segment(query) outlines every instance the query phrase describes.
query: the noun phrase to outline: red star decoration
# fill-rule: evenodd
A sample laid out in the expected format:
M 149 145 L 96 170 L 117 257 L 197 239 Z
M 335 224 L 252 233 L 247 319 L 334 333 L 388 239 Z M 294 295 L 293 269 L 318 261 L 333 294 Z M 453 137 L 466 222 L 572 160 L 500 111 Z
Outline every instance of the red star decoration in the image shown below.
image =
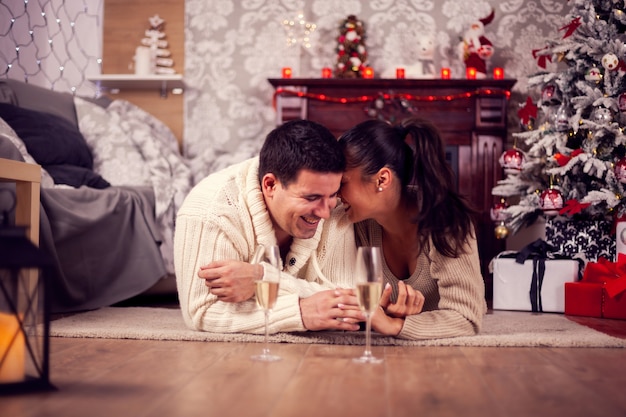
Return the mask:
M 581 25 L 581 17 L 576 17 L 576 18 L 572 20 L 569 24 L 564 26 L 559 29 L 559 31 L 566 29 L 567 29 L 566 33 L 564 34 L 563 39 L 564 39 L 572 35 L 575 30 Z
M 533 103 L 532 98 L 528 96 L 525 104 L 519 109 L 517 113 L 521 120 L 523 124 L 527 124 L 531 117 L 536 118 L 537 116 L 537 110 L 538 110 L 537 106 Z

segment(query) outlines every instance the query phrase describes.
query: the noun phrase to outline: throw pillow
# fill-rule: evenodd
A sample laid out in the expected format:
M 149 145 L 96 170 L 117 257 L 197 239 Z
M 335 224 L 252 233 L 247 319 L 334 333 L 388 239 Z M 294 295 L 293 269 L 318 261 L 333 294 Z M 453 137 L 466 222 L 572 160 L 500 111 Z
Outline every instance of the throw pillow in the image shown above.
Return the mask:
M 92 153 L 94 170 L 114 186 L 152 186 L 150 168 L 143 155 L 127 132 L 122 127 L 121 115 L 79 97 L 75 97 L 74 102 L 76 110 L 79 128 Z
M 29 154 L 22 140 L 17 135 L 13 129 L 0 117 L 0 136 L 1 136 L 9 140 L 19 152 L 24 162 L 32 164 L 37 164 L 33 157 Z M 42 172 L 41 187 L 46 188 L 52 188 L 54 185 L 54 181 L 48 172 L 42 167 L 41 174 Z
M 0 103 L 0 115 L 13 129 L 24 143 L 30 155 L 42 166 L 66 164 L 92 169 L 93 165 L 92 155 L 84 139 L 76 127 L 63 118 L 47 113 L 24 109 L 10 104 Z

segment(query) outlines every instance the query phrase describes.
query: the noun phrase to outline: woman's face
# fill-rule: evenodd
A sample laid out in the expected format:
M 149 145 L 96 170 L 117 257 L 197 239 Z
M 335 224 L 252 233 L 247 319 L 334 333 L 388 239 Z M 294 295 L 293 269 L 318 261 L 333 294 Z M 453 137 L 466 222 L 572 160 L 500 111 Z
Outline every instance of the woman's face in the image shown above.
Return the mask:
M 345 171 L 342 177 L 340 191 L 339 195 L 343 203 L 343 206 L 351 222 L 356 222 L 372 218 L 375 210 L 374 198 L 377 193 L 377 185 L 373 179 L 364 180 L 362 176 L 361 168 L 357 167 Z

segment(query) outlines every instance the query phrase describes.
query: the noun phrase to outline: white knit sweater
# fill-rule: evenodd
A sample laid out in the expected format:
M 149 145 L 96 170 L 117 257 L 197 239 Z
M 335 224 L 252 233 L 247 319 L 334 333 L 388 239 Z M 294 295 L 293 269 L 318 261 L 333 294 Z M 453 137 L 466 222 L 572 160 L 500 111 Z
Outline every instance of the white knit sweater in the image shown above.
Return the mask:
M 199 267 L 215 260 L 231 259 L 249 262 L 258 244 L 273 245 L 277 243 L 272 223 L 265 205 L 258 178 L 258 158 L 253 158 L 210 175 L 195 186 L 186 198 L 177 214 L 174 245 L 175 270 L 180 304 L 185 322 L 192 329 L 222 333 L 241 332 L 264 333 L 264 314 L 253 299 L 240 303 L 229 303 L 220 301 L 208 291 L 204 281 L 198 277 Z M 356 250 L 353 228 L 342 209 L 335 209 L 328 220 L 321 223 L 314 237 L 309 239 L 294 239 L 281 275 L 279 297 L 270 317 L 270 332 L 307 330 L 303 327 L 299 305 L 299 298 L 307 297 L 320 290 L 338 287 L 353 287 L 352 274 Z

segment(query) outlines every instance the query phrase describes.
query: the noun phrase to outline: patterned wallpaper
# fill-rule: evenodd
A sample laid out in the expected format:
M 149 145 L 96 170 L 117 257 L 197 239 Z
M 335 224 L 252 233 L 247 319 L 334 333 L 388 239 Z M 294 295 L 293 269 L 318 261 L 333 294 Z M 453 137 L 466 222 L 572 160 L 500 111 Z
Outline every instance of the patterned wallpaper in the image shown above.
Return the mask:
M 442 66 L 452 68 L 452 78 L 464 77 L 464 66 L 457 53 L 461 36 L 473 21 L 486 17 L 493 8 L 496 16 L 485 28 L 486 37 L 492 42 L 495 52 L 487 65 L 504 67 L 506 77 L 518 79 L 509 108 L 511 131 L 517 130 L 516 106 L 528 96 L 525 77 L 539 70 L 531 50 L 543 47 L 546 38 L 559 36 L 558 29 L 566 23 L 564 17 L 568 12 L 567 0 L 514 0 L 500 1 L 468 0 L 384 0 L 365 1 L 351 0 L 314 0 L 308 1 L 286 0 L 186 0 L 186 56 L 185 81 L 188 86 L 185 94 L 186 116 L 184 143 L 186 155 L 195 159 L 194 169 L 200 176 L 256 153 L 264 136 L 275 126 L 275 114 L 272 105 L 273 89 L 266 78 L 279 78 L 283 66 L 291 66 L 295 77 L 320 77 L 322 67 L 334 66 L 336 40 L 341 22 L 351 13 L 365 24 L 369 63 L 379 75 L 396 68 L 398 61 L 410 66 L 417 54 L 415 47 L 421 37 L 430 36 L 435 40 L 434 62 L 437 74 Z M 311 36 L 311 47 L 289 46 L 282 22 L 286 19 L 294 19 L 301 11 L 306 21 L 317 24 Z
M 567 0 L 368 0 L 185 0 L 186 25 L 185 40 L 185 111 L 184 152 L 191 159 L 196 178 L 257 153 L 264 136 L 275 126 L 275 113 L 272 105 L 273 89 L 266 79 L 279 77 L 283 66 L 293 67 L 295 77 L 319 77 L 322 68 L 334 66 L 336 41 L 341 22 L 351 13 L 365 24 L 369 63 L 378 75 L 394 70 L 398 63 L 410 67 L 418 54 L 416 46 L 425 36 L 434 39 L 435 47 L 433 59 L 437 74 L 441 66 L 451 67 L 453 78 L 463 77 L 463 65 L 457 54 L 460 38 L 470 23 L 488 15 L 493 6 L 496 18 L 484 28 L 496 51 L 488 65 L 504 67 L 507 78 L 518 79 L 510 104 L 509 123 L 511 131 L 517 130 L 516 106 L 527 98 L 526 77 L 539 69 L 531 51 L 543 47 L 546 38 L 557 38 L 568 10 Z M 66 90 L 82 95 L 93 94 L 94 88 L 85 78 L 85 74 L 97 74 L 102 49 L 101 40 L 103 0 L 0 0 L 0 77 L 16 78 L 61 91 Z M 316 24 L 309 49 L 288 45 L 283 20 L 295 18 L 301 11 L 306 21 Z M 549 63 L 548 69 L 554 69 L 555 63 Z

